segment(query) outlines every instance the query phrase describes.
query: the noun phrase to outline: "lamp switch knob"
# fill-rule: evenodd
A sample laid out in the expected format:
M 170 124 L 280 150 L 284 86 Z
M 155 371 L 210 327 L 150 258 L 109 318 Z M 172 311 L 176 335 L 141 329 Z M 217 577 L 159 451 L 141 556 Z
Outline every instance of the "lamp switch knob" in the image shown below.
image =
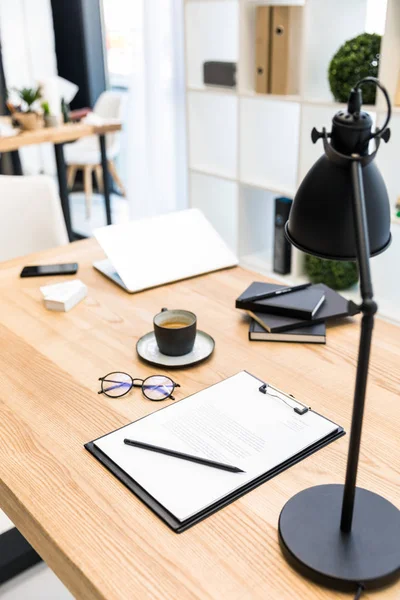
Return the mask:
M 324 134 L 323 132 L 318 132 L 318 131 L 315 127 L 312 129 L 311 136 L 312 142 L 315 143 L 321 138 L 325 135 Z
M 385 142 L 386 143 L 388 142 L 391 136 L 391 130 L 388 128 L 387 128 L 382 132 L 381 137 Z

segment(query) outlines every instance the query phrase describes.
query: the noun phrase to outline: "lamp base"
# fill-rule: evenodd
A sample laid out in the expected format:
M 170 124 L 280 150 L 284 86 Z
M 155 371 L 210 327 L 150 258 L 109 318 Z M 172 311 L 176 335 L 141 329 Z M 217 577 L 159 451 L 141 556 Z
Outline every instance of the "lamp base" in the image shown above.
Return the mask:
M 361 488 L 356 488 L 353 524 L 351 533 L 343 533 L 340 529 L 340 521 L 344 486 L 332 484 L 313 487 L 300 492 L 288 501 L 282 510 L 279 521 L 279 540 L 282 551 L 289 564 L 303 575 L 320 584 L 342 591 L 354 591 L 360 583 L 370 589 L 384 586 L 394 582 L 400 575 L 400 511 L 392 504 L 381 496 Z

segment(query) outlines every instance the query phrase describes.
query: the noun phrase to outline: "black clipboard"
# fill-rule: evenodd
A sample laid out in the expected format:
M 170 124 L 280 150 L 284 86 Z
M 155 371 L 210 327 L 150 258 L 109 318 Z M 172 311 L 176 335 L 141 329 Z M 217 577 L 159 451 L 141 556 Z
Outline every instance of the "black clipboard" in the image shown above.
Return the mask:
M 176 533 L 181 533 L 219 510 L 223 508 L 270 479 L 306 458 L 327 445 L 345 435 L 344 429 L 338 425 L 338 429 L 301 452 L 248 483 L 184 521 L 180 521 L 142 487 L 94 444 L 95 440 L 87 443 L 83 446 L 88 451 L 147 506 Z M 252 375 L 256 379 L 262 383 L 263 381 Z M 293 396 L 293 402 L 298 402 Z M 187 396 L 183 401 L 192 396 Z M 161 409 L 166 410 L 168 406 Z M 130 423 L 122 427 L 132 424 Z

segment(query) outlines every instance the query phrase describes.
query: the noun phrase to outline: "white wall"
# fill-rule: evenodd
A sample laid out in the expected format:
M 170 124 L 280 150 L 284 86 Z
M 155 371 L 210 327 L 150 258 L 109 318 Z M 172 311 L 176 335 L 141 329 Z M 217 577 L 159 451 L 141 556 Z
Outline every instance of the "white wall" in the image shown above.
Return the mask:
M 51 6 L 51 0 L 0 0 L 0 37 L 2 48 L 2 53 L 6 82 L 8 89 L 16 87 L 28 87 L 37 85 L 43 79 L 57 74 L 57 68 Z M 20 153 L 24 174 L 37 174 L 42 171 L 49 174 L 55 174 L 55 165 L 53 147 L 47 144 L 23 148 Z

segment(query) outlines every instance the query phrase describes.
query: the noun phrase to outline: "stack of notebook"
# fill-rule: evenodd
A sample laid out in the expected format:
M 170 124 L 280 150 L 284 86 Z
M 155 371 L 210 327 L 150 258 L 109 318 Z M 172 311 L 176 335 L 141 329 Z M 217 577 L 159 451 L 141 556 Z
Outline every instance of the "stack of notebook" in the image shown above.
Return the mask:
M 293 288 L 288 288 L 279 284 L 271 284 L 260 282 L 254 282 L 236 299 L 236 308 L 247 311 L 251 318 L 249 333 L 249 339 L 253 341 L 278 341 L 320 343 L 326 343 L 326 329 L 325 322 L 330 319 L 341 318 L 354 315 L 355 305 L 349 307 L 347 300 L 339 294 L 324 284 L 306 285 Z

